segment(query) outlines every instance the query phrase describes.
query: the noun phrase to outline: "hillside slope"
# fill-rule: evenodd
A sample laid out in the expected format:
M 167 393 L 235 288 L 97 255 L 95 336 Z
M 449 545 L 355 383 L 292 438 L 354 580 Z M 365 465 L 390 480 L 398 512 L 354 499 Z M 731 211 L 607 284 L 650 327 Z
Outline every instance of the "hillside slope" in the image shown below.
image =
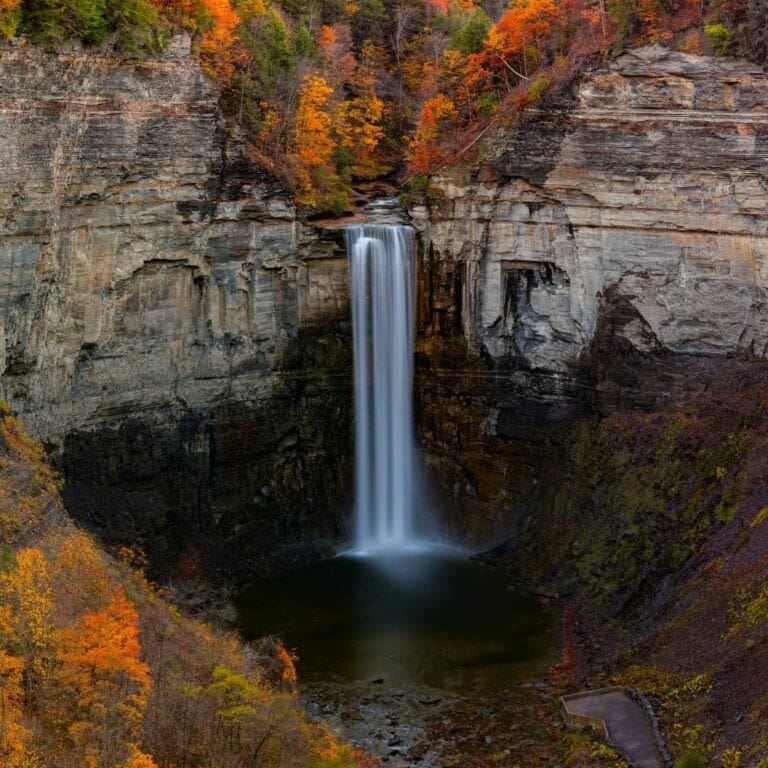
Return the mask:
M 257 765 L 278 768 L 351 768 L 372 763 L 340 742 L 328 730 L 306 718 L 295 697 L 296 677 L 291 654 L 270 638 L 254 646 L 244 645 L 236 636 L 185 616 L 133 566 L 139 553 L 123 552 L 120 561 L 105 554 L 91 537 L 70 522 L 59 497 L 60 483 L 39 444 L 31 440 L 0 401 L 0 763 L 7 768 L 143 768 L 200 765 L 216 768 L 233 768 Z

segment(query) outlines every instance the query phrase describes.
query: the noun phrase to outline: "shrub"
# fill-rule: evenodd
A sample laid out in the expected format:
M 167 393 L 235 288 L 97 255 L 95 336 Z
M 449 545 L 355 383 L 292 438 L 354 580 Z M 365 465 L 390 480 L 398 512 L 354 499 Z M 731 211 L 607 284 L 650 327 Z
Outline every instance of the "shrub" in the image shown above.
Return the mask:
M 492 115 L 496 110 L 501 101 L 498 92 L 494 90 L 495 91 L 488 91 L 481 94 L 478 100 L 478 111 L 486 116 Z
M 33 41 L 55 46 L 68 39 L 78 39 L 87 44 L 97 44 L 103 40 L 108 30 L 106 0 L 28 0 L 24 5 L 24 16 L 23 29 Z
M 477 53 L 483 50 L 484 43 L 491 25 L 491 21 L 482 8 L 478 8 L 472 15 L 463 27 L 460 28 L 454 35 L 451 42 L 452 48 L 464 54 L 468 54 Z
M 124 53 L 157 53 L 167 46 L 168 38 L 167 29 L 157 8 L 146 0 L 111 0 L 108 11 L 110 24 L 115 32 L 117 45 Z
M 537 103 L 541 101 L 550 87 L 551 83 L 550 79 L 546 75 L 542 74 L 530 85 L 528 93 L 531 103 Z
M 727 56 L 731 43 L 731 32 L 724 24 L 719 23 L 705 25 L 705 32 L 715 55 L 719 57 Z
M 692 752 L 688 752 L 678 759 L 674 764 L 674 768 L 707 768 L 709 764 L 708 759 L 698 753 Z
M 0 0 L 0 37 L 11 38 L 16 34 L 21 18 L 21 7 L 20 0 Z M 0 414 L 2 414 L 3 401 L 0 401 Z

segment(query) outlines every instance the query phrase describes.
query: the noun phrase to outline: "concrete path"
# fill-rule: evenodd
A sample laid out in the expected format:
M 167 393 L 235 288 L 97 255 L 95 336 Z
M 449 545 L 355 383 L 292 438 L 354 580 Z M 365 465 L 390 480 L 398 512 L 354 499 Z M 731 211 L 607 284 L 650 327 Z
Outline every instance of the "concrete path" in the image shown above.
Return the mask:
M 658 749 L 651 725 L 644 711 L 625 691 L 616 689 L 583 694 L 576 697 L 567 697 L 567 709 L 575 714 L 587 717 L 602 719 L 606 724 L 611 742 L 638 768 L 662 768 L 663 764 Z

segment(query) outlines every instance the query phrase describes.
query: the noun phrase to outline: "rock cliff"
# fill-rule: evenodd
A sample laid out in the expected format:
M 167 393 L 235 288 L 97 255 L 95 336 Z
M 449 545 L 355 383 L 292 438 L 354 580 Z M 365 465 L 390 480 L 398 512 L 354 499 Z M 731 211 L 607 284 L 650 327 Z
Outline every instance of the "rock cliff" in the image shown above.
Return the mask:
M 0 49 L 0 134 L 5 151 L 0 176 L 0 391 L 34 435 L 53 445 L 62 458 L 72 512 L 128 541 L 162 542 L 177 553 L 194 539 L 211 537 L 215 531 L 249 541 L 256 550 L 278 543 L 339 534 L 337 508 L 345 486 L 351 420 L 346 263 L 340 240 L 299 222 L 289 192 L 248 157 L 248 149 L 221 119 L 215 86 L 202 75 L 187 39 L 179 38 L 160 60 L 129 62 L 81 52 L 52 55 L 27 46 Z
M 605 67 L 585 74 L 567 91 L 528 111 L 521 123 L 489 131 L 477 163 L 447 169 L 436 177 L 430 206 L 414 206 L 413 219 L 422 236 L 420 376 L 417 394 L 428 461 L 459 508 L 455 524 L 460 530 L 471 516 L 480 539 L 502 535 L 509 522 L 530 513 L 549 475 L 559 473 L 558 451 L 565 439 L 564 413 L 604 413 L 624 408 L 654 407 L 698 390 L 727 366 L 724 357 L 766 358 L 768 340 L 768 74 L 748 62 L 692 56 L 650 46 L 623 55 Z
M 281 543 L 343 536 L 351 450 L 350 352 L 346 261 L 338 234 L 300 222 L 288 192 L 249 156 L 248 147 L 221 119 L 214 86 L 201 74 L 187 40 L 180 38 L 161 59 L 133 62 L 77 52 L 53 55 L 26 46 L 0 49 L 0 136 L 7 151 L 0 173 L 0 393 L 61 459 L 71 511 L 120 540 L 153 543 L 157 560 L 222 544 L 222 559 L 234 540 L 249 560 Z M 456 534 L 483 544 L 515 533 L 537 506 L 550 503 L 573 419 L 629 407 L 652 407 L 706 386 L 730 357 L 765 358 L 768 345 L 768 76 L 752 64 L 683 55 L 654 47 L 634 51 L 580 78 L 571 88 L 530 110 L 522 124 L 489 131 L 478 162 L 446 170 L 434 180 L 440 194 L 411 212 L 420 236 L 417 420 L 428 467 L 438 481 Z
M 624 301 L 631 316 L 618 332 L 637 350 L 722 355 L 739 351 L 764 357 L 768 349 L 768 321 L 763 310 L 768 282 L 768 75 L 756 65 L 686 55 L 651 46 L 622 56 L 605 69 L 592 73 L 568 93 L 534 111 L 523 128 L 499 130 L 485 148 L 478 168 L 449 171 L 435 179 L 445 199 L 430 218 L 423 208 L 415 213 L 430 248 L 460 265 L 460 325 L 465 335 L 496 361 L 514 360 L 535 369 L 569 372 L 596 335 L 601 314 L 610 302 Z

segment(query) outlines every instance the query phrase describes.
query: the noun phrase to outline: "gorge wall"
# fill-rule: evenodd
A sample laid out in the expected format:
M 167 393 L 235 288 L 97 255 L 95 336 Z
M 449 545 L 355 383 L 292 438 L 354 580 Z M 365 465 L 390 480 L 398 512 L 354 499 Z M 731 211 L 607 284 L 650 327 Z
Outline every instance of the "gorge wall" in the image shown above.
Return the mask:
M 455 509 L 453 527 L 483 543 L 509 535 L 537 508 L 551 507 L 554 495 L 563 492 L 569 470 L 564 451 L 573 439 L 568 422 L 628 409 L 663 407 L 695 395 L 740 359 L 765 360 L 768 344 L 768 76 L 749 62 L 698 57 L 649 46 L 629 53 L 586 75 L 567 90 L 528 112 L 520 125 L 497 128 L 488 134 L 477 162 L 446 170 L 436 176 L 428 205 L 413 206 L 413 219 L 422 236 L 420 372 L 417 399 L 428 464 Z
M 179 38 L 161 59 L 133 62 L 77 52 L 54 55 L 26 46 L 0 50 L 0 134 L 7 149 L 0 176 L 0 390 L 33 435 L 46 441 L 60 458 L 71 512 L 117 541 L 150 545 L 156 563 L 204 550 L 229 565 L 240 555 L 250 564 L 282 544 L 344 537 L 348 520 L 352 409 L 347 269 L 340 233 L 301 222 L 287 191 L 263 169 L 220 115 L 215 88 L 202 76 L 187 39 Z M 768 268 L 768 76 L 754 65 L 645 48 L 625 55 L 528 112 L 523 123 L 490 131 L 477 161 L 440 173 L 430 203 L 410 209 L 421 239 L 416 414 L 428 469 L 455 535 L 478 546 L 506 539 L 530 526 L 535 510 L 552 509 L 574 486 L 568 455 L 577 426 L 614 412 L 662 407 L 703 391 L 727 369 L 759 378 L 768 340 L 765 304 Z
M 149 547 L 155 562 L 176 560 L 202 543 L 215 559 L 215 542 L 222 543 L 222 558 L 237 559 L 224 542 L 251 558 L 282 543 L 343 535 L 339 506 L 346 493 L 351 436 L 350 355 L 346 257 L 338 233 L 324 233 L 299 221 L 289 192 L 249 157 L 248 148 L 220 116 L 217 89 L 201 73 L 188 39 L 178 38 L 162 59 L 133 62 L 77 52 L 54 55 L 26 46 L 0 49 L 0 134 L 5 151 L 0 176 L 0 391 L 33 434 L 55 448 L 67 480 L 67 497 L 72 513 L 117 541 Z

